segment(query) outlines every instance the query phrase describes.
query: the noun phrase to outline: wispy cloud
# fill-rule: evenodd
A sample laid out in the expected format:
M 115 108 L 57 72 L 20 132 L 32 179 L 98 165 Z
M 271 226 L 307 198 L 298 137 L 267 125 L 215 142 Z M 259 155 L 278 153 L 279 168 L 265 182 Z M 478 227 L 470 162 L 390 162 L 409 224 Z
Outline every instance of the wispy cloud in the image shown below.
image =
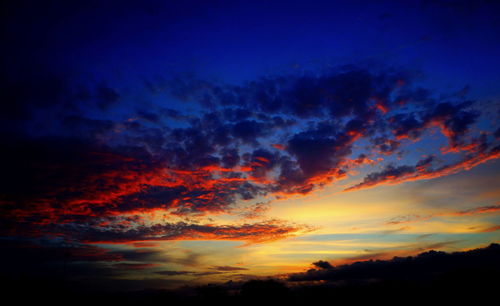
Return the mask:
M 398 216 L 393 218 L 386 222 L 386 224 L 391 225 L 403 224 L 408 223 L 419 222 L 429 220 L 436 217 L 454 217 L 467 216 L 481 214 L 496 213 L 500 212 L 500 205 L 491 205 L 487 206 L 482 206 L 468 209 L 459 211 L 444 212 L 440 213 L 425 215 L 408 215 Z

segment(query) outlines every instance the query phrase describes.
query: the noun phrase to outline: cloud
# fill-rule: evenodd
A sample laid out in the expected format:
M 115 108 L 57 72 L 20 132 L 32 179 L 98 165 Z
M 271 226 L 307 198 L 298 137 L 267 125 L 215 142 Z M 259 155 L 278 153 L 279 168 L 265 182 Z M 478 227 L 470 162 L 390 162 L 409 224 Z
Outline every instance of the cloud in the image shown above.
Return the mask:
M 241 267 L 225 266 L 215 266 L 211 268 L 218 271 L 226 272 L 239 271 L 247 270 L 249 269 Z
M 433 217 L 432 215 L 428 216 L 416 215 L 405 215 L 403 216 L 399 216 L 392 218 L 388 221 L 387 220 L 386 224 L 393 225 L 402 224 L 406 223 L 417 222 L 427 220 Z
M 144 225 L 133 228 L 110 227 L 102 228 L 89 226 L 84 224 L 78 226 L 73 224 L 56 226 L 54 231 L 86 243 L 99 244 L 134 244 L 138 242 L 151 241 L 186 240 L 224 240 L 243 241 L 247 244 L 267 242 L 282 239 L 312 230 L 309 226 L 293 224 L 278 220 L 269 220 L 258 223 L 248 223 L 237 225 L 190 224 L 185 222 L 157 224 L 148 226 Z M 146 254 L 146 252 L 135 253 L 142 256 Z
M 195 273 L 196 272 L 190 271 L 173 271 L 166 270 L 162 271 L 156 271 L 153 273 L 166 276 L 172 276 L 187 275 Z
M 159 265 L 160 264 L 150 263 L 117 263 L 119 264 L 114 264 L 113 267 L 119 269 L 123 269 L 128 270 L 126 269 L 138 270 L 142 270 L 150 268 L 158 267 Z
M 320 260 L 321 261 L 314 262 L 313 265 L 318 268 L 321 269 L 332 269 L 333 267 L 329 262 Z
M 448 142 L 448 152 L 459 155 L 460 160 L 441 165 L 433 152 L 413 165 L 386 164 L 384 170 L 372 173 L 346 191 L 423 179 L 430 179 L 463 171 L 500 156 L 498 146 L 490 133 L 474 134 L 470 127 L 480 118 L 473 101 L 456 100 L 443 102 L 436 100 L 432 92 L 419 87 L 409 72 L 344 66 L 319 73 L 285 74 L 260 78 L 238 85 L 234 85 L 180 76 L 126 91 L 109 81 L 80 84 L 69 76 L 55 76 L 39 84 L 40 77 L 51 71 L 40 70 L 41 75 L 27 74 L 5 83 L 20 109 L 13 109 L 6 124 L 13 133 L 5 133 L 5 148 L 0 154 L 5 182 L 1 186 L 2 235 L 35 236 L 41 233 L 59 234 L 89 242 L 136 242 L 160 240 L 199 239 L 236 240 L 254 243 L 280 239 L 300 233 L 305 227 L 274 222 L 237 225 L 180 223 L 180 218 L 203 218 L 211 215 L 240 213 L 246 219 L 263 219 L 273 199 L 307 194 L 348 177 L 364 166 L 378 163 L 395 154 L 402 155 L 408 138 L 416 141 L 426 136 L 427 131 L 437 126 Z M 173 99 L 185 101 L 193 107 L 188 111 L 157 103 L 121 103 L 130 100 L 130 91 L 147 101 L 160 87 Z M 166 223 L 155 225 L 148 214 L 160 214 Z M 372 147 L 360 147 L 359 142 L 372 143 Z
M 438 275 L 442 275 L 458 269 L 479 269 L 483 268 L 494 269 L 499 269 L 497 258 L 500 252 L 500 246 L 497 244 L 492 244 L 486 248 L 460 252 L 449 253 L 434 251 L 425 252 L 414 256 L 406 257 L 395 257 L 390 260 L 379 260 L 359 261 L 349 264 L 339 266 L 317 269 L 311 269 L 306 272 L 300 273 L 293 273 L 289 275 L 288 280 L 293 282 L 308 281 L 327 281 L 336 282 L 340 281 L 383 280 L 410 280 L 415 281 L 423 279 L 429 280 L 433 279 Z M 428 246 L 432 248 L 437 248 L 442 246 L 442 244 Z
M 4 239 L 1 240 L 2 244 L 2 259 L 6 262 L 24 262 L 29 265 L 34 263 L 57 262 L 67 261 L 72 262 L 82 262 L 80 261 L 91 262 L 101 261 L 110 262 L 119 262 L 124 260 L 122 254 L 110 252 L 109 250 L 96 246 L 88 245 L 77 243 L 69 243 L 46 240 L 16 239 Z
M 500 230 L 500 225 L 498 225 L 494 226 L 485 228 L 479 230 L 479 232 L 486 233 L 498 231 Z
M 490 160 L 495 159 L 500 157 L 500 147 L 496 146 L 488 150 L 481 150 L 467 155 L 460 161 L 433 169 L 430 167 L 434 157 L 429 157 L 420 161 L 414 166 L 387 166 L 383 171 L 371 173 L 364 178 L 362 182 L 347 188 L 343 191 L 350 191 L 362 189 L 384 184 L 396 184 L 404 182 L 426 179 L 431 179 L 457 173 L 464 170 L 468 170 Z
M 393 218 L 386 222 L 386 224 L 393 225 L 408 223 L 424 221 L 431 219 L 435 217 L 454 217 L 475 215 L 480 214 L 495 213 L 500 211 L 500 205 L 489 205 L 487 206 L 481 206 L 464 210 L 459 211 L 445 212 L 435 214 L 423 215 L 410 215 L 398 216 Z
M 167 271 L 159 271 L 153 272 L 160 275 L 169 276 L 176 276 L 187 275 L 195 277 L 200 277 L 214 275 L 218 275 L 227 273 L 232 271 L 223 271 L 225 270 L 217 271 L 171 271 L 165 270 Z
M 499 212 L 500 210 L 500 205 L 491 205 L 487 206 L 482 206 L 464 210 L 453 213 L 458 216 L 471 215 L 479 214 L 484 213 L 490 213 Z
M 271 204 L 268 202 L 260 202 L 246 208 L 241 214 L 241 216 L 245 219 L 255 219 L 263 217 L 266 212 L 271 208 Z

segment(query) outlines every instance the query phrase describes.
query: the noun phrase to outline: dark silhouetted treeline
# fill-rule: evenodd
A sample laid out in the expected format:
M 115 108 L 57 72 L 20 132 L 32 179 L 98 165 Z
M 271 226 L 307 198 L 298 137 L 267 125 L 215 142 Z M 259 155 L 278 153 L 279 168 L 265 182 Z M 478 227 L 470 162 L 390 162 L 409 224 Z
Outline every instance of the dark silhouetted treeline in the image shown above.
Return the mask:
M 155 290 L 127 291 L 113 290 L 89 291 L 77 286 L 71 287 L 66 284 L 46 282 L 42 279 L 27 281 L 7 281 L 2 287 L 5 296 L 14 296 L 19 303 L 24 300 L 49 301 L 51 306 L 56 304 L 67 305 L 203 305 L 207 304 L 222 305 L 257 305 L 261 304 L 286 305 L 310 305 L 314 304 L 345 305 L 375 303 L 406 305 L 411 304 L 446 304 L 464 302 L 474 305 L 479 305 L 486 301 L 495 305 L 500 291 L 500 245 L 492 243 L 489 247 L 463 252 L 448 253 L 432 251 L 409 257 L 396 257 L 390 260 L 364 261 L 336 267 L 322 261 L 313 269 L 303 273 L 290 274 L 287 280 L 266 279 L 243 282 L 231 282 L 195 287 L 186 287 L 176 290 Z

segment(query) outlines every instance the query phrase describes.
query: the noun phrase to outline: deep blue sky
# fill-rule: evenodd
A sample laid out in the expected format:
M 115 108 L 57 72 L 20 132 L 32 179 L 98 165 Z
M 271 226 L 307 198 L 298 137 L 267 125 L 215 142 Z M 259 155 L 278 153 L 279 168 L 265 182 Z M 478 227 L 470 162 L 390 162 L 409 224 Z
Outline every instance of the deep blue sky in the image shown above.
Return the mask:
M 148 1 L 141 3 L 130 1 L 102 4 L 98 0 L 81 4 L 52 2 L 21 6 L 8 20 L 13 42 L 7 46 L 18 56 L 25 56 L 28 65 L 32 61 L 45 64 L 53 71 L 87 73 L 98 79 L 138 78 L 169 73 L 190 71 L 232 82 L 252 79 L 259 75 L 276 72 L 276 69 L 291 69 L 296 63 L 300 67 L 349 64 L 368 61 L 430 71 L 436 82 L 445 77 L 451 84 L 464 83 L 486 87 L 498 81 L 498 61 L 500 29 L 495 1 L 277 1 Z

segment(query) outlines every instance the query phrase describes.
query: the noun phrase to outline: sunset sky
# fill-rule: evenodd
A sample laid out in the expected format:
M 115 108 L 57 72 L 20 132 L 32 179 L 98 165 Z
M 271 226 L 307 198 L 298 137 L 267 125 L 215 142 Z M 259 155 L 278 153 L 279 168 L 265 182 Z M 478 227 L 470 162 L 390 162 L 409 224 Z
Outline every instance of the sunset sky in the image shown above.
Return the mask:
M 430 250 L 461 251 L 500 242 L 500 3 L 496 1 L 187 1 L 6 1 L 2 10 L 2 110 L 0 114 L 2 181 L 0 189 L 0 236 L 3 272 L 10 277 L 62 277 L 85 285 L 125 289 L 168 288 L 214 282 L 239 281 L 268 276 L 279 277 L 311 268 L 311 263 L 322 259 L 335 265 L 368 259 L 388 259 Z

